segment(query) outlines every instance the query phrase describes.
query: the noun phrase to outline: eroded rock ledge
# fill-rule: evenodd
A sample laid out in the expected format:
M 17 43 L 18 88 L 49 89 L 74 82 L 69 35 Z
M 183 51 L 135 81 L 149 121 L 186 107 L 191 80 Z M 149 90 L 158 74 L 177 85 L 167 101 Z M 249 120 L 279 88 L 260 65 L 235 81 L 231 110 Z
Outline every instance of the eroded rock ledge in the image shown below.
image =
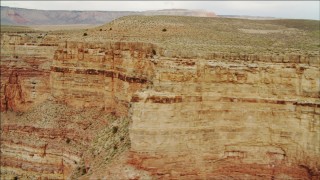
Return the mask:
M 319 177 L 319 130 L 320 126 L 319 121 L 320 106 L 319 95 L 319 64 L 300 63 L 294 58 L 279 62 L 264 61 L 232 60 L 222 60 L 218 58 L 208 59 L 191 59 L 160 57 L 155 67 L 155 77 L 151 88 L 140 91 L 133 95 L 131 111 L 132 125 L 130 129 L 131 146 L 133 160 L 130 162 L 140 168 L 150 171 L 159 178 L 224 178 L 228 177 L 237 178 L 315 178 Z

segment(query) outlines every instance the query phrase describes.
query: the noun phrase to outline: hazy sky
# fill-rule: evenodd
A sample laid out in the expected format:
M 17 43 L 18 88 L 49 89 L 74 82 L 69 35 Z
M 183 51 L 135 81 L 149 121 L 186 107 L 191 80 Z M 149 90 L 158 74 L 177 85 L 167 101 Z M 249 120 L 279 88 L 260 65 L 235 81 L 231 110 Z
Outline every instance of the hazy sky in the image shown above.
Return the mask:
M 284 18 L 305 19 L 315 19 L 320 20 L 320 14 L 319 9 L 320 5 L 320 1 L 5 1 L 1 0 L 1 6 L 6 6 L 47 10 L 91 10 L 114 11 L 141 11 L 148 10 L 171 9 L 201 9 L 214 12 L 219 15 L 242 15 L 263 16 Z

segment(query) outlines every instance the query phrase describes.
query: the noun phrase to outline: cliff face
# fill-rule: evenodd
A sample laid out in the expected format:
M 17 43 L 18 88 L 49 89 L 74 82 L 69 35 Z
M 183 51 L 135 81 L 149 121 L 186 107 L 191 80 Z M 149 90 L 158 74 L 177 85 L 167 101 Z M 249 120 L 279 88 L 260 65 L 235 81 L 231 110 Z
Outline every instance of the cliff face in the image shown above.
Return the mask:
M 53 58 L 53 54 L 57 47 L 57 46 L 52 39 L 52 37 L 43 35 L 39 33 L 38 35 L 16 34 L 2 34 L 1 39 L 1 103 L 0 105 L 1 111 L 7 110 L 20 111 L 25 111 L 30 107 L 47 99 L 50 93 L 49 81 L 50 73 L 50 66 Z
M 131 148 L 134 153 L 132 163 L 153 172 L 158 178 L 193 178 L 197 177 L 206 178 L 222 177 L 245 178 L 283 178 L 284 173 L 289 178 L 305 178 L 318 175 L 320 154 L 319 149 L 319 113 L 320 109 L 319 98 L 319 67 L 300 62 L 295 56 L 279 57 L 257 57 L 253 59 L 249 57 L 242 61 L 240 57 L 224 57 L 218 56 L 209 60 L 199 59 L 167 58 L 163 57 L 158 59 L 153 88 L 136 93 L 132 99 L 132 125 L 130 130 Z M 310 167 L 310 175 L 304 171 L 304 167 Z M 277 62 L 271 62 L 275 59 L 283 59 Z M 263 175 L 257 174 L 263 171 Z
M 223 179 L 227 178 L 244 179 L 319 179 L 320 159 L 320 124 L 319 79 L 320 75 L 319 54 L 303 52 L 273 54 L 268 52 L 246 53 L 209 51 L 199 54 L 189 51 L 190 45 L 184 49 L 178 44 L 171 49 L 167 41 L 160 43 L 148 41 L 149 36 L 133 36 L 125 40 L 128 24 L 122 30 L 120 24 L 113 23 L 111 31 L 109 26 L 89 31 L 88 39 L 79 37 L 83 32 L 74 34 L 60 33 L 24 35 L 2 34 L 1 43 L 1 174 L 6 178 L 45 178 L 60 179 L 97 178 L 146 179 L 150 178 L 167 179 Z M 177 32 L 187 33 L 175 25 L 176 31 L 172 36 L 173 27 L 169 26 L 168 33 L 160 30 L 162 38 L 175 37 Z M 96 36 L 101 36 L 101 41 L 95 40 Z
M 30 39 L 20 43 L 21 36 L 13 40 L 4 35 L 8 40 L 2 42 L 1 84 L 2 88 L 1 99 L 1 167 L 1 173 L 4 178 L 36 178 L 40 177 L 54 179 L 77 178 L 97 169 L 109 162 L 117 155 L 128 148 L 129 143 L 128 126 L 128 119 L 129 103 L 133 93 L 150 84 L 149 80 L 152 76 L 153 70 L 152 63 L 146 60 L 152 53 L 152 45 L 145 43 L 112 43 L 104 44 L 58 41 L 53 44 L 39 45 L 39 42 L 30 43 Z M 143 70 L 142 66 L 148 68 Z M 120 116 L 124 118 L 115 118 Z
M 55 54 L 55 59 L 51 68 L 51 86 L 53 96 L 58 100 L 63 101 L 70 105 L 77 107 L 99 107 L 103 108 L 107 111 L 119 115 L 125 116 L 128 114 L 129 104 L 132 94 L 149 85 L 154 73 L 154 64 L 149 60 L 154 50 L 152 44 L 140 43 L 124 43 L 120 42 L 100 44 L 94 43 L 68 42 L 58 49 Z

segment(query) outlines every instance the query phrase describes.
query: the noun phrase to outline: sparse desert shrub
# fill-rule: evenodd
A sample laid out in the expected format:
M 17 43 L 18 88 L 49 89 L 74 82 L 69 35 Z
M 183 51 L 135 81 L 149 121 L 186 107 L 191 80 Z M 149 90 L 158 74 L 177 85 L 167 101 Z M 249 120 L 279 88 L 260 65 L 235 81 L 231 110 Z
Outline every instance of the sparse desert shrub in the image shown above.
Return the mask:
M 108 30 L 112 30 L 112 28 L 111 28 Z
M 87 172 L 85 168 L 82 168 L 82 175 L 85 175 Z
M 71 139 L 67 138 L 66 141 L 66 142 L 68 145 L 71 141 Z
M 112 127 L 112 130 L 113 134 L 117 133 L 118 129 L 118 128 L 119 127 L 116 126 Z
M 153 48 L 152 53 L 154 55 L 156 55 L 156 52 Z
M 168 30 L 165 28 L 161 30 L 164 32 L 166 32 Z
M 84 32 L 83 36 L 87 36 L 89 34 L 85 33 Z
M 99 30 L 102 31 L 102 29 Z

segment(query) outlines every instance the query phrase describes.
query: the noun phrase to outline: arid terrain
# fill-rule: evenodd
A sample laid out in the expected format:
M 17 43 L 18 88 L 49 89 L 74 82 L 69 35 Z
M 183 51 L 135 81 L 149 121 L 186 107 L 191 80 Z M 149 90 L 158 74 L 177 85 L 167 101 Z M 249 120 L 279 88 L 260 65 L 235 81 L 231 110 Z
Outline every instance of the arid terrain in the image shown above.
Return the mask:
M 252 20 L 212 17 L 152 16 L 133 15 L 119 18 L 101 26 L 51 28 L 47 26 L 1 26 L 1 179 L 262 179 L 309 179 L 316 180 L 320 178 L 320 41 L 319 20 Z
M 113 20 L 124 16 L 135 15 L 146 15 L 148 16 L 157 15 L 187 16 L 206 17 L 216 17 L 215 13 L 202 10 L 175 9 L 170 9 L 147 11 L 78 11 L 56 10 L 42 10 L 32 9 L 16 8 L 4 6 L 1 6 L 1 25 L 26 25 L 30 26 L 39 25 L 75 25 L 99 25 L 107 23 Z

